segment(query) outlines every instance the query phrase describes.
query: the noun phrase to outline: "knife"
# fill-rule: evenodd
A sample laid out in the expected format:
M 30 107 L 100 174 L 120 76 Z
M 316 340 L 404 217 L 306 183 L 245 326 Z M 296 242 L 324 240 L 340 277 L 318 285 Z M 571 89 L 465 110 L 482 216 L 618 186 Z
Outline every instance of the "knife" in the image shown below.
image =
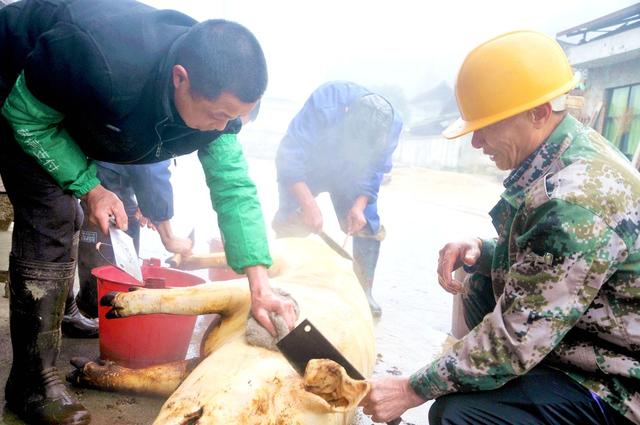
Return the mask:
M 313 359 L 328 359 L 333 361 L 342 366 L 350 377 L 357 380 L 365 380 L 365 378 L 330 342 L 307 318 L 297 326 L 276 344 L 280 351 L 296 371 L 299 375 L 303 376 L 308 362 Z M 386 423 L 392 425 L 399 425 L 402 420 L 400 417 Z
M 109 231 L 115 262 L 115 266 L 131 276 L 135 279 L 142 283 L 143 279 L 141 267 L 138 258 L 138 256 L 133 243 L 133 239 L 125 232 L 110 224 L 109 227 Z
M 339 244 L 334 240 L 333 240 L 326 232 L 322 231 L 318 234 L 322 240 L 341 256 L 353 262 L 353 257 Z

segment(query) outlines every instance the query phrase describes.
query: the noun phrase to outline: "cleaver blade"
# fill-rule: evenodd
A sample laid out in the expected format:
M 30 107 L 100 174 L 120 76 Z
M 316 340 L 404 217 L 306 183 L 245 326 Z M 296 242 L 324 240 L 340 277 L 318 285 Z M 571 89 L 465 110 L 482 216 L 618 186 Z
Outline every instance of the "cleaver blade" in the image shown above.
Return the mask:
M 303 377 L 308 362 L 313 359 L 328 359 L 337 363 L 342 366 L 351 378 L 359 380 L 365 380 L 364 376 L 353 366 L 309 320 L 305 319 L 289 333 L 285 336 L 276 344 L 281 352 L 287 360 L 298 373 Z
M 278 342 L 276 344 L 282 354 L 297 372 L 299 375 L 303 376 L 308 362 L 313 359 L 328 359 L 334 361 L 344 368 L 347 374 L 352 378 L 358 380 L 365 380 L 365 378 L 330 342 L 308 319 L 305 319 L 289 333 Z M 389 425 L 398 425 L 402 423 L 402 418 L 397 418 L 386 423 Z
M 125 232 L 110 224 L 109 229 L 110 237 L 116 266 L 137 280 L 142 283 L 143 279 L 142 272 L 138 256 L 133 243 L 133 239 Z

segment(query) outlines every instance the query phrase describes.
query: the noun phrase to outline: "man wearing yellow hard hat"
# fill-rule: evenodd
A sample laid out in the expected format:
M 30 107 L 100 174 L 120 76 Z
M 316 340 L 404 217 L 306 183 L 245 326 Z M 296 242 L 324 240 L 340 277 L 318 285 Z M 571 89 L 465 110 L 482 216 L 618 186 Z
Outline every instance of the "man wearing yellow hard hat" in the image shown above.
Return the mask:
M 620 152 L 595 131 L 582 125 L 565 111 L 565 96 L 578 82 L 563 51 L 555 40 L 537 32 L 519 31 L 498 36 L 473 49 L 462 64 L 456 81 L 456 96 L 461 118 L 444 131 L 445 138 L 455 138 L 473 131 L 472 145 L 481 150 L 502 170 L 513 170 L 504 182 L 505 190 L 490 214 L 499 237 L 487 240 L 476 238 L 446 244 L 439 253 L 438 280 L 442 287 L 453 294 L 462 293 L 465 319 L 471 331 L 423 369 L 406 378 L 385 378 L 372 381 L 372 390 L 362 403 L 366 414 L 371 414 L 376 421 L 391 420 L 410 408 L 435 399 L 429 413 L 430 424 L 640 424 L 640 175 Z M 464 283 L 452 279 L 452 271 L 463 266 L 469 274 Z

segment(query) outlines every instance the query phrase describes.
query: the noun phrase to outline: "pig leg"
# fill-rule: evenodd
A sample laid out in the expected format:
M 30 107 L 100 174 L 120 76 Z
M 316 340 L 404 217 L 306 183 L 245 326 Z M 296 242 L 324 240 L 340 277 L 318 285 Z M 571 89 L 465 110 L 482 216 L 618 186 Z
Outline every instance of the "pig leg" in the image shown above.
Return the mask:
M 237 283 L 212 283 L 183 288 L 165 289 L 142 289 L 130 292 L 110 293 L 102 297 L 100 301 L 101 305 L 111 307 L 107 314 L 107 318 L 111 319 L 115 318 L 157 313 L 187 315 L 194 315 L 219 313 L 223 318 L 243 312 L 248 312 L 250 305 L 250 294 L 245 282 Z
M 120 366 L 110 361 L 101 361 L 95 362 L 82 358 L 72 358 L 71 363 L 77 368 L 67 375 L 67 380 L 74 386 L 97 389 L 105 391 L 122 392 L 142 395 L 167 397 L 172 394 L 184 379 L 202 359 L 195 358 L 137 369 L 131 369 Z

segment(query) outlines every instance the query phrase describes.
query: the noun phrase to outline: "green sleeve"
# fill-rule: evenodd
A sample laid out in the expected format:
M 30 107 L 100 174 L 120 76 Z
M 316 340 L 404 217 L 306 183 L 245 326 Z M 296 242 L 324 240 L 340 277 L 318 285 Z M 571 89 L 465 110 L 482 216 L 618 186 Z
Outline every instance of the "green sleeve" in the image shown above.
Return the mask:
M 72 192 L 78 198 L 84 195 L 100 183 L 96 175 L 96 169 L 94 164 L 90 162 L 75 142 L 60 124 L 64 117 L 61 113 L 49 107 L 38 100 L 31 94 L 26 85 L 23 74 L 21 74 L 3 105 L 1 112 L 13 129 L 15 139 L 25 152 L 36 159 L 40 166 L 45 169 L 63 190 Z
M 258 265 L 270 266 L 272 262 L 269 251 L 264 220 L 255 185 L 248 175 L 248 168 L 241 147 L 236 138 L 236 134 L 224 134 L 197 153 L 204 170 L 207 184 L 210 190 L 212 205 L 218 216 L 218 223 L 222 234 L 228 264 L 238 273 L 242 273 L 245 267 Z
M 496 246 L 496 238 L 492 239 L 483 239 L 482 242 L 481 254 L 477 262 L 477 266 L 476 271 L 481 274 L 487 276 L 491 277 L 491 270 L 494 253 Z

